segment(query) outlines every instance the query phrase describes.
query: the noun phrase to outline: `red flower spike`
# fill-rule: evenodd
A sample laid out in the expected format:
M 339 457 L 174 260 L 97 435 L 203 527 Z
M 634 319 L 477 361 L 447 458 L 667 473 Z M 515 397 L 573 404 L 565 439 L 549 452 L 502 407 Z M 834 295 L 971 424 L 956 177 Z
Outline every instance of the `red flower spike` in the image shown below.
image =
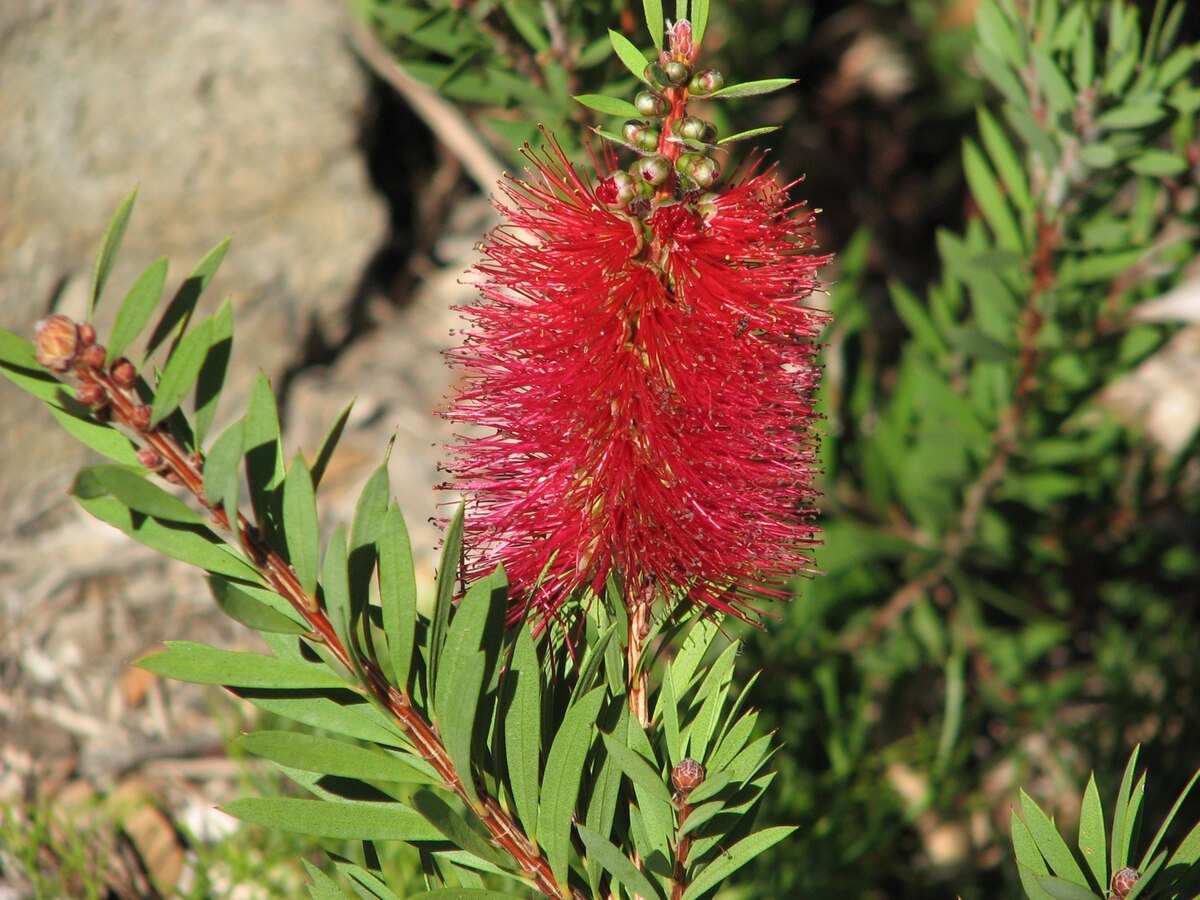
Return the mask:
M 480 436 L 462 438 L 449 465 L 451 486 L 474 495 L 465 520 L 469 579 L 503 563 L 513 588 L 512 621 L 530 611 L 541 628 L 572 595 L 601 590 L 614 574 L 630 598 L 683 597 L 710 609 L 750 619 L 756 597 L 786 595 L 785 581 L 811 566 L 805 551 L 818 541 L 811 519 L 816 465 L 812 397 L 818 382 L 814 340 L 825 316 L 804 304 L 827 257 L 810 255 L 809 214 L 791 203 L 770 172 L 752 165 L 717 193 L 642 201 L 614 210 L 615 180 L 581 177 L 553 141 L 541 154 L 526 153 L 533 167 L 528 181 L 509 179 L 497 204 L 505 220 L 482 245 L 480 304 L 468 308 L 464 343 L 450 357 L 465 375 L 448 417 L 483 430 Z

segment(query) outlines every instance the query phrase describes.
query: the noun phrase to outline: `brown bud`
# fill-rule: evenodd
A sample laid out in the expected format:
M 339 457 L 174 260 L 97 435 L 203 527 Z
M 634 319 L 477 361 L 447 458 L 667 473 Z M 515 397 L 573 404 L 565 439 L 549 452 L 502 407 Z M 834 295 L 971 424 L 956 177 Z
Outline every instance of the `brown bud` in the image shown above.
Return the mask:
M 136 382 L 137 374 L 136 367 L 126 358 L 122 357 L 114 362 L 110 370 L 110 374 L 113 380 L 119 387 L 127 389 L 133 387 Z
M 101 385 L 89 381 L 79 384 L 76 389 L 76 398 L 82 403 L 89 406 L 100 406 L 106 403 L 108 399 L 106 391 Z
M 674 787 L 684 798 L 703 782 L 705 775 L 703 767 L 695 760 L 691 758 L 685 758 L 673 768 L 671 777 Z
M 1141 878 L 1141 873 L 1136 869 L 1129 867 L 1124 867 L 1117 871 L 1113 876 L 1111 884 L 1112 892 L 1117 898 L 1125 898 L 1132 890 L 1134 886 Z
M 143 448 L 138 450 L 137 457 L 139 464 L 145 468 L 156 471 L 163 466 L 164 461 L 161 455 L 151 448 Z
M 90 323 L 86 322 L 78 325 L 78 332 L 81 347 L 86 348 L 95 343 L 96 333 L 94 326 Z
M 101 345 L 93 343 L 85 348 L 80 355 L 81 362 L 88 367 L 95 369 L 100 369 L 104 366 L 106 359 L 106 349 Z
M 146 430 L 150 425 L 153 410 L 147 405 L 139 403 L 134 405 L 129 415 L 129 425 L 134 428 L 140 430 Z
M 70 369 L 78 354 L 80 347 L 79 327 L 69 318 L 62 315 L 53 315 L 39 321 L 36 326 L 35 341 L 35 358 L 37 362 L 57 372 L 65 372 Z

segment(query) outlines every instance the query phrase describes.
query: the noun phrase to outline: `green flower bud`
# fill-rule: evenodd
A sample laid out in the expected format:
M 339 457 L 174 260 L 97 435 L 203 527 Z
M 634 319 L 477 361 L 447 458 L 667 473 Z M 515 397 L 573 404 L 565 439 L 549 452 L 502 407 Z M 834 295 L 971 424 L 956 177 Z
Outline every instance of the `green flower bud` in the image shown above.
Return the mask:
M 653 85 L 664 87 L 671 84 L 662 66 L 655 63 L 651 63 L 646 66 L 643 74 L 645 79 Z
M 704 133 L 701 139 L 704 143 L 711 144 L 715 143 L 718 137 L 718 130 L 714 124 L 710 123 L 705 123 Z
M 689 116 L 681 119 L 675 126 L 675 130 L 679 137 L 689 140 L 698 141 L 703 141 L 707 130 L 707 123 L 696 117 Z
M 657 186 L 662 184 L 670 174 L 671 168 L 670 162 L 663 156 L 656 154 L 652 154 L 637 161 L 630 169 L 630 174 L 651 185 Z
M 647 128 L 648 123 L 636 120 L 627 120 L 622 127 L 622 136 L 626 143 L 632 145 L 636 145 L 642 133 Z
M 638 192 L 638 184 L 633 177 L 623 171 L 616 171 L 610 177 L 612 198 L 607 201 L 609 206 L 620 209 L 626 207 L 630 201 L 636 197 Z
M 690 93 L 700 96 L 704 96 L 715 92 L 724 86 L 724 78 L 719 71 L 709 68 L 696 73 L 690 80 L 688 87 Z
M 719 175 L 719 168 L 713 160 L 698 154 L 684 154 L 676 161 L 676 170 L 698 188 L 707 188 L 711 186 Z
M 640 115 L 650 118 L 661 117 L 666 111 L 667 106 L 664 98 L 658 93 L 651 91 L 641 91 L 636 95 L 634 103 Z
M 671 60 L 662 67 L 668 81 L 672 86 L 678 86 L 686 83 L 691 75 L 691 68 L 684 63 L 673 60 Z

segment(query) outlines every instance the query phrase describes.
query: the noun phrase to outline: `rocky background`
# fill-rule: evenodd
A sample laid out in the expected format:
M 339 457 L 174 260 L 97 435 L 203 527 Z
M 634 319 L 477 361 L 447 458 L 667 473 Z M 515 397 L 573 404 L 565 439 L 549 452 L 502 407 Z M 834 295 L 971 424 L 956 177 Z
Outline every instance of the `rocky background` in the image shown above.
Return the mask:
M 463 178 L 454 154 L 436 151 L 427 127 L 363 59 L 343 0 L 24 0 L 0 5 L 0 325 L 25 335 L 50 311 L 82 316 L 94 257 L 111 212 L 133 186 L 140 188 L 133 218 L 97 320 L 102 336 L 125 290 L 142 268 L 164 253 L 172 259 L 169 291 L 210 247 L 232 232 L 234 243 L 205 300 L 208 313 L 227 295 L 233 300 L 237 333 L 224 414 L 232 419 L 257 370 L 265 371 L 278 391 L 289 455 L 298 447 L 312 452 L 344 403 L 358 398 L 340 450 L 322 486 L 323 512 L 332 520 L 348 519 L 359 489 L 394 433 L 393 490 L 407 514 L 420 564 L 431 580 L 437 541 L 437 461 L 450 429 L 434 415 L 451 382 L 440 356 L 457 318 L 448 307 L 471 295 L 458 281 L 491 214 L 485 200 Z M 211 807 L 235 794 L 238 770 L 223 753 L 236 724 L 214 722 L 215 692 L 166 682 L 128 666 L 164 638 L 184 637 L 229 646 L 249 645 L 254 636 L 217 613 L 197 573 L 162 560 L 81 513 L 65 496 L 73 471 L 90 459 L 34 401 L 6 382 L 0 384 L 0 676 L 0 823 L 28 803 L 121 822 L 93 848 L 111 860 L 111 886 L 120 896 L 152 896 L 146 873 L 187 893 L 192 857 L 178 831 L 202 837 L 232 827 Z M 0 846 L 0 898 L 34 896 L 11 856 L 21 848 Z

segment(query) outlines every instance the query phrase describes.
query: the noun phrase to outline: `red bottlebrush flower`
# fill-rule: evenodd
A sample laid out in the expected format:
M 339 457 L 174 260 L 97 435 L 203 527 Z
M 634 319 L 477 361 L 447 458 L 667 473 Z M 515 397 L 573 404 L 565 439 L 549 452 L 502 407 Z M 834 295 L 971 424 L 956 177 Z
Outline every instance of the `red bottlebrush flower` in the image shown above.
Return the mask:
M 809 214 L 791 204 L 770 173 L 751 166 L 715 195 L 690 192 L 628 200 L 624 172 L 594 183 L 580 176 L 553 141 L 541 154 L 526 153 L 534 168 L 530 180 L 507 180 L 498 205 L 505 221 L 484 241 L 479 304 L 465 309 L 470 325 L 450 361 L 466 372 L 448 417 L 488 432 L 461 440 L 449 465 L 452 486 L 474 495 L 467 512 L 468 577 L 503 563 L 513 588 L 513 620 L 530 610 L 541 626 L 579 589 L 602 591 L 611 574 L 638 603 L 668 594 L 747 619 L 756 595 L 783 595 L 785 581 L 810 565 L 804 550 L 817 542 L 811 507 L 815 461 L 812 397 L 818 381 L 814 340 L 824 315 L 804 305 L 824 258 L 809 254 Z

